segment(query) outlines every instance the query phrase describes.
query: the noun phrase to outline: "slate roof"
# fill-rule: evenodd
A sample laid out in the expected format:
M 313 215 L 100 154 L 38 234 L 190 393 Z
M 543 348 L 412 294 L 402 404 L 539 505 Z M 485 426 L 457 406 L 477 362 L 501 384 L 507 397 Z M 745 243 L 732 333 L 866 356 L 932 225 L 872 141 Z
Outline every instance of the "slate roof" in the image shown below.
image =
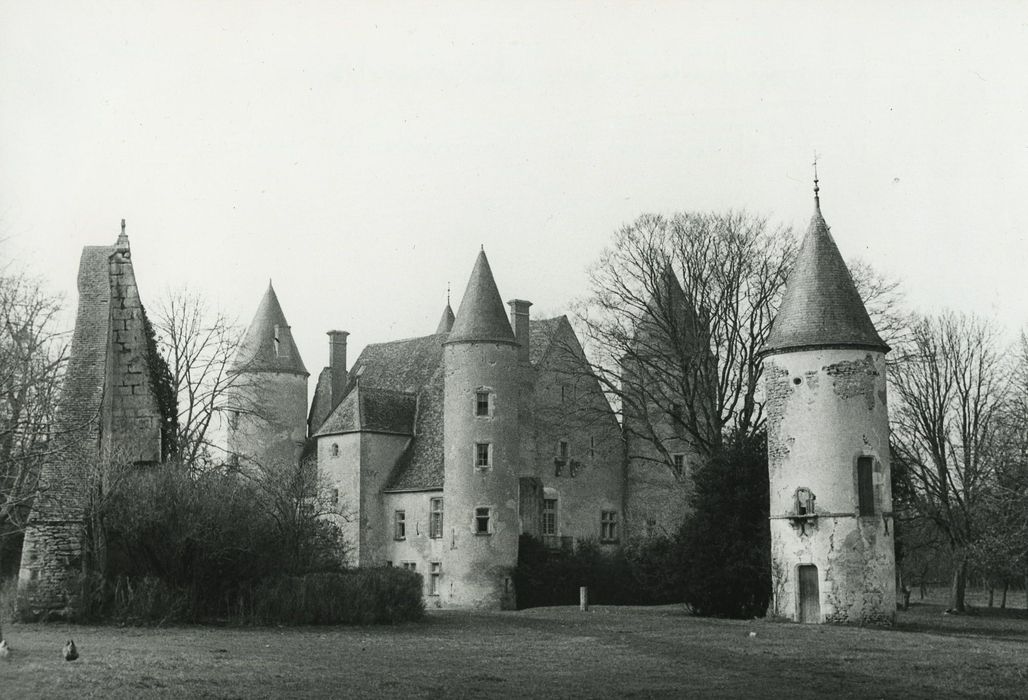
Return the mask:
M 453 327 L 455 316 L 451 306 L 447 303 L 435 332 L 438 334 L 449 333 Z
M 444 333 L 366 346 L 351 368 L 344 398 L 317 432 L 318 436 L 363 430 L 413 435 L 413 439 L 394 467 L 386 490 L 426 490 L 441 489 L 443 484 L 443 342 L 448 339 Z M 551 319 L 530 320 L 530 364 L 537 365 L 544 360 L 562 323 L 567 324 L 566 316 Z
M 365 387 L 359 381 L 356 386 L 347 394 L 318 431 L 316 435 L 340 434 L 354 432 L 371 432 L 413 435 L 417 398 L 416 394 L 373 387 Z
M 483 250 L 479 253 L 449 336 L 446 343 L 482 341 L 499 342 L 514 344 L 516 341 L 487 259 Z
M 815 197 L 815 210 L 792 271 L 789 276 L 783 300 L 767 341 L 761 351 L 764 355 L 796 349 L 818 347 L 853 347 L 888 352 L 889 348 L 876 331 L 856 289 L 849 271 L 820 211 L 819 200 Z
M 308 375 L 293 338 L 275 291 L 269 280 L 269 285 L 256 313 L 240 344 L 231 368 L 234 371 L 272 371 Z M 278 348 L 276 349 L 276 327 L 278 327 Z

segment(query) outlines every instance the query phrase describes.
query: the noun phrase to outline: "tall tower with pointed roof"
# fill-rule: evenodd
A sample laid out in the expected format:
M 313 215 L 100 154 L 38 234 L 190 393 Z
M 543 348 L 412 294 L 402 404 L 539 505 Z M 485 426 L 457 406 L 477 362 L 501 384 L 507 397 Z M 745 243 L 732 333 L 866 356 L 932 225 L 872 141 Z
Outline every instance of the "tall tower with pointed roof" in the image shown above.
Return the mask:
M 307 381 L 309 375 L 292 337 L 291 330 L 270 280 L 269 285 L 253 319 L 241 342 L 229 371 L 232 381 L 230 414 L 228 430 L 228 450 L 241 466 L 265 465 L 269 467 L 294 464 L 298 460 L 306 437 Z
M 518 346 L 484 251 L 479 254 L 450 332 L 444 343 L 443 431 L 446 547 L 442 564 L 448 587 L 444 594 L 449 605 L 468 607 L 505 607 L 514 603 L 511 575 L 517 559 L 519 531 L 519 369 Z
M 896 610 L 894 540 L 890 476 L 885 354 L 890 350 L 874 328 L 821 212 L 815 175 L 815 210 L 787 284 L 784 298 L 763 350 L 769 459 L 773 614 L 808 623 L 843 622 L 862 624 L 892 624 Z

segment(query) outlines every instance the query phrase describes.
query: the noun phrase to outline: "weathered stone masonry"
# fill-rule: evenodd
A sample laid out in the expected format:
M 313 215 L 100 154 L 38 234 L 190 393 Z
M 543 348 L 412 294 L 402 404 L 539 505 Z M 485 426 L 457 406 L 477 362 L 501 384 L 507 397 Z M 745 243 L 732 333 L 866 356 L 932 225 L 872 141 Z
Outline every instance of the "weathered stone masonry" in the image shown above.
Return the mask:
M 130 463 L 150 463 L 161 459 L 161 419 L 150 376 L 144 314 L 134 276 L 128 240 L 123 231 L 115 246 L 87 246 L 82 252 L 78 277 L 79 303 L 66 373 L 55 424 L 54 451 L 41 470 L 39 489 L 25 537 L 19 580 L 21 589 L 31 596 L 31 605 L 41 609 L 63 608 L 69 604 L 69 583 L 84 566 L 84 529 L 90 474 L 103 474 L 102 466 L 114 460 Z

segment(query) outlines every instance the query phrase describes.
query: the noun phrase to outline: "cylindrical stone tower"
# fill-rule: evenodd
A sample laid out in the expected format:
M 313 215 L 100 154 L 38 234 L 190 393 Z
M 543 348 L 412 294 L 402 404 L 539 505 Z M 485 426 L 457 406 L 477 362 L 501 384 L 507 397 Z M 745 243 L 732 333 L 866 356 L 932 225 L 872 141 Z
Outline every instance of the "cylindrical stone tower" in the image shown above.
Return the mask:
M 232 379 L 228 433 L 228 451 L 242 468 L 258 467 L 276 469 L 296 465 L 306 437 L 308 373 L 302 361 L 274 289 L 270 283 L 255 316 L 240 345 L 230 371 Z
M 443 561 L 443 593 L 449 605 L 463 607 L 513 607 L 514 596 L 511 572 L 517 561 L 519 530 L 518 493 L 519 428 L 518 409 L 519 366 L 517 345 L 485 254 L 480 252 L 451 331 L 444 345 L 444 455 L 445 553 Z
M 863 624 L 892 624 L 896 611 L 894 537 L 890 477 L 885 355 L 889 349 L 876 332 L 820 211 L 815 179 L 815 211 L 787 284 L 784 299 L 763 351 L 769 459 L 773 600 L 771 614 L 809 623 L 844 622 Z

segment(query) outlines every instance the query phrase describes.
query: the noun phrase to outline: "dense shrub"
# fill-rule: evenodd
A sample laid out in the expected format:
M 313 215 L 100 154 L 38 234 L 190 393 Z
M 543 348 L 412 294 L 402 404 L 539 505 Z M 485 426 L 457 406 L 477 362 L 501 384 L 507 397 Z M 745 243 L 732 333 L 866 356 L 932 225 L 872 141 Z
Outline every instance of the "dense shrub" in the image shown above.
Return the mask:
M 523 534 L 519 543 L 519 559 L 513 575 L 517 596 L 517 604 L 520 609 L 542 606 L 578 604 L 579 588 L 586 585 L 589 589 L 589 601 L 594 604 L 644 605 L 676 602 L 678 590 L 667 581 L 667 572 L 674 568 L 664 558 L 670 556 L 673 548 L 667 540 L 657 540 L 607 552 L 593 541 L 580 542 L 574 553 L 547 549 L 541 540 Z
M 424 613 L 424 601 L 422 595 L 422 577 L 414 572 L 395 567 L 379 567 L 331 573 L 308 574 L 303 576 L 281 576 L 264 581 L 254 588 L 249 610 L 245 612 L 246 621 L 258 624 L 282 623 L 289 624 L 357 624 L 392 623 L 420 619 Z
M 679 532 L 684 600 L 700 615 L 745 618 L 765 615 L 771 596 L 769 498 L 766 441 L 763 435 L 729 440 L 721 450 L 695 474 L 694 508 Z

